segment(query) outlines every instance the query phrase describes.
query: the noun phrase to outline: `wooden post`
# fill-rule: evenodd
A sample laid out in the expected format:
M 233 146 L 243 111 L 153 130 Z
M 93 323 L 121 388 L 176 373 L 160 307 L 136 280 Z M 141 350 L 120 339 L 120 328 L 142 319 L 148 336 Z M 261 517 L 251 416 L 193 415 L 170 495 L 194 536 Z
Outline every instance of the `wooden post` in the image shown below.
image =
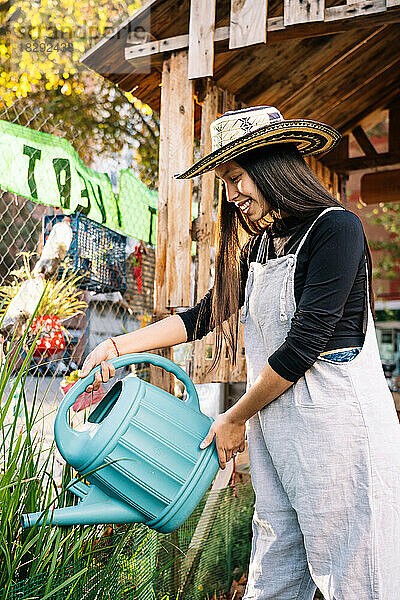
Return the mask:
M 231 379 L 231 366 L 226 345 L 223 343 L 221 351 L 221 358 L 217 367 L 215 370 L 213 381 L 224 382 L 229 382 Z M 223 113 L 231 110 L 235 110 L 237 106 L 236 100 L 234 94 L 229 90 L 227 89 L 222 92 L 222 103 Z M 222 190 L 222 185 L 220 185 L 219 193 L 221 196 Z M 215 350 L 215 344 L 213 344 L 213 350 Z M 219 202 L 221 201 L 219 198 Z
M 199 302 L 209 288 L 210 283 L 211 257 L 211 248 L 214 243 L 212 236 L 212 216 L 215 188 L 215 175 L 212 171 L 201 176 L 201 190 L 199 211 L 196 240 L 197 245 L 196 264 L 195 302 Z M 201 156 L 205 155 L 211 151 L 211 142 L 210 125 L 218 116 L 219 91 L 209 78 L 206 83 L 206 90 L 202 108 L 201 141 Z M 198 383 L 203 381 L 207 339 L 196 341 L 193 345 L 191 374 Z
M 169 126 L 168 135 L 169 139 L 168 194 L 168 227 L 166 275 L 166 299 L 167 307 L 190 306 L 190 283 L 191 239 L 190 234 L 191 222 L 192 180 L 176 180 L 173 175 L 183 171 L 193 163 L 194 123 L 194 94 L 193 81 L 188 80 L 188 50 L 172 53 L 169 80 Z
M 155 314 L 165 313 L 167 304 L 166 299 L 166 272 L 168 213 L 168 194 L 169 172 L 169 112 L 170 90 L 170 67 L 171 61 L 169 57 L 163 63 L 161 91 L 160 129 L 159 148 L 159 183 L 158 206 L 157 235 L 155 277 L 155 286 L 154 309 Z
M 191 0 L 190 7 L 189 40 L 189 62 L 188 75 L 189 79 L 212 76 L 213 74 L 214 50 L 215 12 L 216 4 L 216 0 Z
M 171 314 L 171 307 L 190 305 L 190 255 L 191 185 L 188 181 L 175 180 L 173 175 L 185 169 L 192 163 L 193 157 L 194 106 L 193 85 L 188 79 L 188 51 L 175 52 L 163 62 L 163 68 L 161 92 L 160 134 L 159 185 L 159 203 L 156 253 L 154 322 Z M 167 390 L 172 392 L 173 379 L 171 375 L 151 366 L 151 382 Z M 171 359 L 173 355 L 171 347 L 158 351 L 164 356 Z
M 154 314 L 151 322 L 156 322 L 170 315 L 166 307 L 166 271 L 168 228 L 168 192 L 169 170 L 169 112 L 170 90 L 170 70 L 171 62 L 169 58 L 163 61 L 161 93 L 160 130 L 159 151 L 159 183 L 158 206 L 157 239 L 155 258 Z M 150 370 L 150 379 L 153 384 L 172 393 L 173 382 L 172 375 L 151 365 Z M 173 355 L 172 348 L 155 350 L 154 352 L 171 359 Z
M 233 49 L 260 43 L 266 43 L 267 21 L 267 8 L 268 0 L 231 0 L 230 34 L 229 41 L 229 48 Z

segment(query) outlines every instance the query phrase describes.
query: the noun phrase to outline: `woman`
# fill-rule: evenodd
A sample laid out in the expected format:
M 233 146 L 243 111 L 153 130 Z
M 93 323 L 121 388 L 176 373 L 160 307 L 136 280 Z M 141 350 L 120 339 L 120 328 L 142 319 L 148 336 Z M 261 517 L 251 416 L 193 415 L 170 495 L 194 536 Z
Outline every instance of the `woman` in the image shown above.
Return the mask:
M 371 259 L 360 221 L 329 194 L 309 169 L 301 155 L 327 152 L 341 137 L 329 126 L 304 119 L 285 120 L 274 107 L 258 107 L 225 113 L 211 125 L 213 151 L 177 178 L 188 178 L 213 169 L 225 185 L 219 212 L 215 285 L 196 307 L 137 331 L 103 342 L 85 360 L 82 376 L 101 363 L 101 374 L 95 375 L 94 390 L 116 372 L 107 361 L 118 354 L 144 351 L 200 338 L 211 329 L 216 330 L 219 352 L 223 335 L 234 360 L 237 340 L 238 308 L 242 306 L 248 379 L 246 392 L 233 407 L 216 419 L 201 446 L 206 447 L 215 438 L 222 469 L 235 453 L 242 451 L 247 430 L 252 480 L 256 495 L 253 523 L 253 543 L 245 600 L 312 600 L 317 585 L 327 600 L 396 600 L 400 589 L 400 427 L 380 363 L 371 309 Z M 240 248 L 244 232 L 251 238 Z

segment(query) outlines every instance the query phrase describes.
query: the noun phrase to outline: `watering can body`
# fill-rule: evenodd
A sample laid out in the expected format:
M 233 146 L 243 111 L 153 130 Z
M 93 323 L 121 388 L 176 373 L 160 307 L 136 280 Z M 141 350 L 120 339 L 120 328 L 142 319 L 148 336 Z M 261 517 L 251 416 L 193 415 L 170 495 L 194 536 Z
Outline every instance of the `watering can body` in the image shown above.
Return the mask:
M 197 393 L 193 383 L 181 368 L 164 357 L 147 353 L 123 355 L 111 361 L 116 368 L 130 364 L 147 362 L 164 368 L 173 373 L 187 386 L 187 400 L 183 401 L 134 375 L 130 375 L 115 384 L 89 416 L 84 432 L 73 430 L 68 423 L 68 411 L 77 398 L 93 380 L 98 367 L 89 375 L 75 384 L 65 397 L 56 416 L 55 435 L 57 446 L 65 459 L 90 485 L 74 479 L 68 489 L 82 499 L 77 505 L 54 510 L 46 522 L 62 525 L 141 522 L 158 531 L 165 533 L 175 530 L 189 517 L 209 487 L 219 467 L 215 441 L 203 451 L 198 447 L 208 432 L 212 420 L 200 411 Z M 34 513 L 22 517 L 23 526 L 28 527 L 42 520 L 44 513 Z

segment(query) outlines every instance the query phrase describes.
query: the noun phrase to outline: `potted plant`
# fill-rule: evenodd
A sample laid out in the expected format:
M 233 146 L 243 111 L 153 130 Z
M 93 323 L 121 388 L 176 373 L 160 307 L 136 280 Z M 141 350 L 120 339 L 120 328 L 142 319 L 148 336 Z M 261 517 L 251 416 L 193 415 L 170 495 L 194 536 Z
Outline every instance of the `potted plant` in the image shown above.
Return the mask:
M 32 341 L 38 335 L 34 352 L 35 356 L 52 356 L 65 349 L 65 337 L 69 337 L 62 321 L 76 315 L 83 314 L 88 304 L 80 299 L 79 283 L 82 277 L 73 272 L 67 260 L 62 263 L 62 270 L 59 279 L 53 277 L 45 281 L 44 274 L 35 274 L 30 265 L 30 260 L 32 253 L 24 252 L 20 254 L 23 262 L 21 268 L 15 270 L 10 273 L 12 279 L 10 283 L 0 286 L 0 321 L 4 321 L 3 332 L 9 339 L 12 333 L 13 340 L 20 339 L 29 326 L 24 346 L 29 345 Z M 29 323 L 36 308 L 35 318 Z

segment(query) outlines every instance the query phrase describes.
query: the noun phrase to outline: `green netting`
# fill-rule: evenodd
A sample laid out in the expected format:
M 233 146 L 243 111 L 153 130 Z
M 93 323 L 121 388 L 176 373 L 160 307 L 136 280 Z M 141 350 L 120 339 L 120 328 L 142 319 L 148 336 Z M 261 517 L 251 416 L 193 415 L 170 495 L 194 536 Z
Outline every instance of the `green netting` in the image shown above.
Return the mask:
M 251 545 L 251 521 L 254 503 L 254 493 L 250 482 L 237 484 L 238 498 L 234 497 L 232 488 L 209 492 L 188 520 L 177 530 L 169 534 L 156 533 L 143 525 L 122 526 L 113 535 L 92 541 L 86 557 L 57 572 L 50 578 L 42 574 L 13 585 L 7 596 L 3 592 L 0 597 L 9 600 L 29 600 L 50 598 L 54 600 L 156 600 L 201 600 L 213 597 L 221 598 L 229 592 L 233 579 L 237 580 L 247 571 Z

